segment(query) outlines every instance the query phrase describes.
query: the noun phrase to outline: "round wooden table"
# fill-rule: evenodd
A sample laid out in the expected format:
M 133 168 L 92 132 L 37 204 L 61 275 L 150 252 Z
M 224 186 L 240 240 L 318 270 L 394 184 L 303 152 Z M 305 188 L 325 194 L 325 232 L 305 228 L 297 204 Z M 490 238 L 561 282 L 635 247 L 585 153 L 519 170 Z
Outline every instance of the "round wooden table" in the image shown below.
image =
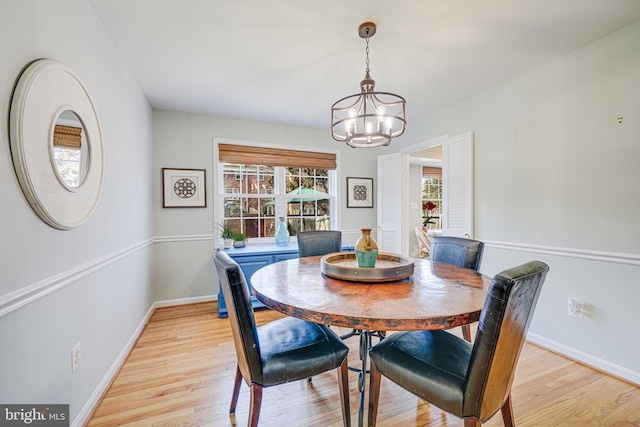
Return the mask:
M 340 280 L 323 275 L 320 270 L 320 255 L 283 261 L 265 266 L 252 275 L 250 280 L 256 298 L 268 307 L 288 315 L 318 323 L 367 330 L 392 330 L 447 329 L 478 321 L 491 278 L 472 270 L 423 259 L 414 259 L 415 269 L 412 277 L 397 282 L 375 283 L 365 283 Z
M 351 328 L 360 331 L 360 357 L 363 368 L 358 368 L 360 397 L 358 425 L 362 427 L 368 350 L 371 346 L 371 335 L 378 335 L 382 340 L 385 331 L 433 329 L 447 329 L 478 321 L 491 279 L 472 270 L 423 259 L 414 259 L 415 267 L 413 276 L 400 281 L 381 283 L 366 283 L 349 281 L 332 278 L 321 273 L 320 255 L 283 261 L 268 265 L 255 272 L 250 280 L 255 297 L 266 306 L 288 315 L 317 323 Z

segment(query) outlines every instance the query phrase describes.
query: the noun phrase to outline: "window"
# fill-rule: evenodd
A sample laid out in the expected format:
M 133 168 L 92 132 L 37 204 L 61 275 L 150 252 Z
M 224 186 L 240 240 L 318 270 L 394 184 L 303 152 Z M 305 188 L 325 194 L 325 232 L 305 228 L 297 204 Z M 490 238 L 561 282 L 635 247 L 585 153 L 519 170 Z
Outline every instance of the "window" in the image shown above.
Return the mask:
M 329 230 L 331 221 L 330 212 L 329 173 L 327 169 L 296 168 L 290 167 L 285 170 L 287 203 L 286 215 L 289 230 L 292 236 L 299 231 Z
M 442 168 L 423 166 L 422 181 L 422 200 L 423 212 L 422 217 L 423 225 L 426 225 L 430 229 L 441 229 L 442 227 L 441 221 L 442 211 Z M 430 201 L 436 207 L 429 211 L 425 209 L 425 205 Z M 431 220 L 428 224 L 424 224 L 430 216 Z
M 275 168 L 268 166 L 235 164 L 223 163 L 222 168 L 223 201 L 224 211 L 222 221 L 237 231 L 243 233 L 249 237 L 266 237 L 275 235 Z
M 54 152 L 54 159 L 55 167 L 60 177 L 68 187 L 75 188 L 79 187 L 80 183 L 80 174 L 81 150 L 72 148 L 54 147 L 53 154 Z
M 87 171 L 86 156 L 87 158 L 86 148 L 87 146 L 82 126 L 74 113 L 70 112 L 71 118 L 75 118 L 75 120 L 69 120 L 69 114 L 65 111 L 67 118 L 62 118 L 62 114 L 58 120 L 54 128 L 53 143 L 53 156 L 54 166 L 58 176 L 69 188 L 78 188 L 84 180 Z
M 221 175 L 221 202 L 223 207 L 221 222 L 251 238 L 271 238 L 275 236 L 278 217 L 285 216 L 290 235 L 295 236 L 300 231 L 331 229 L 334 222 L 335 202 L 335 154 L 316 153 L 223 144 L 219 144 L 219 155 Z

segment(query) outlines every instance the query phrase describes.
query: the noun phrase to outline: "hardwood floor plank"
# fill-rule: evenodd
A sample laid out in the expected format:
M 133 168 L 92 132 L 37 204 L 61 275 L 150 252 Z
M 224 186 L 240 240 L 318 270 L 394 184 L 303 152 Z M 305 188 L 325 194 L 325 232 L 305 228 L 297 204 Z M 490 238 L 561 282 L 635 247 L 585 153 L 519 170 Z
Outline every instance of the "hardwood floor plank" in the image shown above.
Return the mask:
M 249 394 L 246 384 L 242 385 L 235 417 L 228 414 L 236 367 L 236 358 L 228 319 L 219 319 L 215 302 L 160 308 L 154 313 L 127 360 L 96 408 L 87 425 L 141 427 L 245 426 L 248 418 Z M 594 426 L 621 427 L 640 426 L 640 389 L 615 378 L 607 376 L 546 350 L 527 343 L 520 358 L 513 390 L 514 414 L 518 427 L 563 426 Z M 264 389 L 260 427 L 290 427 L 305 426 L 342 427 L 337 375 L 334 371 L 315 376 L 313 382 L 299 381 Z M 383 378 L 381 386 L 378 422 L 379 427 L 412 426 L 446 427 L 463 425 L 461 420 L 423 401 Z M 352 423 L 356 426 L 358 400 L 357 373 L 349 372 Z M 263 324 L 283 316 L 268 310 L 256 311 L 257 323 Z M 345 341 L 351 347 L 349 358 L 352 366 L 358 365 L 357 337 Z M 484 425 L 490 427 L 503 427 L 502 419 L 499 413 Z M 348 331 L 343 328 L 334 328 L 339 335 Z

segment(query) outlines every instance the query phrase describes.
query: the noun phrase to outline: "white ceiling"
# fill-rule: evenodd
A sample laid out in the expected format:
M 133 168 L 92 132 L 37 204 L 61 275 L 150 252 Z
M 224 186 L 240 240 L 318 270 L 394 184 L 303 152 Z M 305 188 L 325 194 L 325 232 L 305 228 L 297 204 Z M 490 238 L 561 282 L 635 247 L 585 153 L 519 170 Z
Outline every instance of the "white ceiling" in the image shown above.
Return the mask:
M 408 126 L 431 112 L 500 83 L 640 19 L 640 0 L 268 0 L 90 0 L 153 107 L 329 129 L 330 106 L 341 97 L 359 92 L 365 68 L 365 41 L 356 33 L 360 24 L 370 20 L 378 25 L 377 33 L 370 41 L 371 76 L 376 80 L 376 90 L 396 93 L 406 98 Z

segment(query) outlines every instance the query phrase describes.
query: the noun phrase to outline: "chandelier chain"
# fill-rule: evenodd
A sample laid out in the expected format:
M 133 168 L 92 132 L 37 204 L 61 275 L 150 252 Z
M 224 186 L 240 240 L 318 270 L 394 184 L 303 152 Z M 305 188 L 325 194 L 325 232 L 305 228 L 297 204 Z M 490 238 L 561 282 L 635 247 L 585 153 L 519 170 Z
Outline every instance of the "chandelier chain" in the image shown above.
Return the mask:
M 369 37 L 366 37 L 366 73 L 368 73 L 370 72 L 369 63 Z

